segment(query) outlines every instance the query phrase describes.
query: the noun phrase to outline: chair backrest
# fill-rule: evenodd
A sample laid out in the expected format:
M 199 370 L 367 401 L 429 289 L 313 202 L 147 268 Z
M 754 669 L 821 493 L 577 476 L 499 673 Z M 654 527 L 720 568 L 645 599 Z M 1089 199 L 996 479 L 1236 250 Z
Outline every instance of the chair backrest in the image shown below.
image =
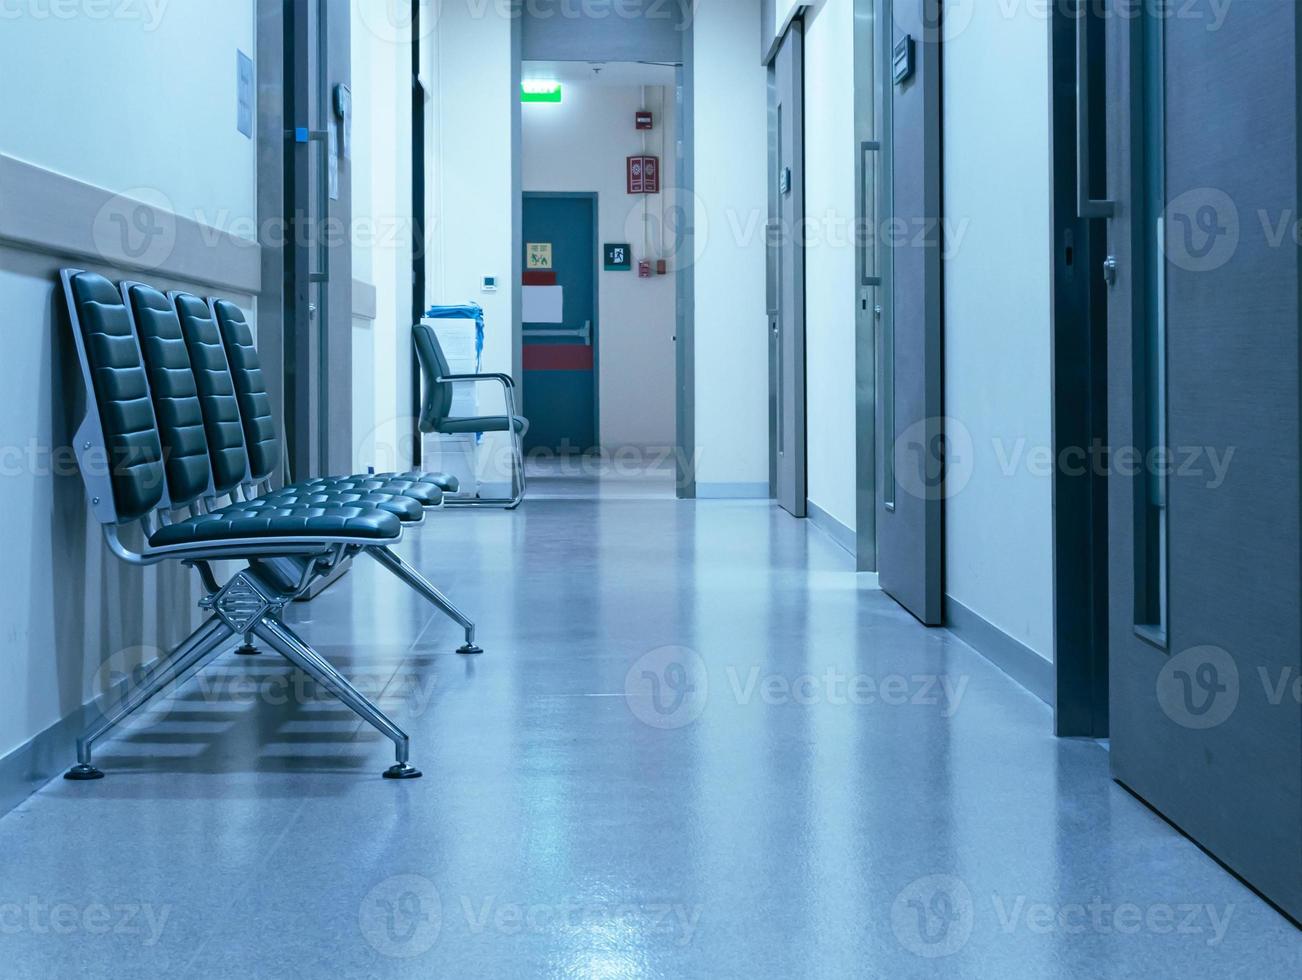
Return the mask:
M 208 303 L 199 297 L 186 293 L 169 293 L 168 298 L 175 307 L 192 366 L 203 416 L 213 476 L 213 489 L 217 495 L 228 494 L 238 486 L 251 481 L 242 418 L 221 334 Z
M 252 331 L 240 307 L 226 300 L 214 299 L 209 302 L 224 345 L 242 420 L 251 476 L 255 482 L 266 480 L 275 472 L 280 449 L 270 397 L 266 387 Z
M 422 432 L 434 432 L 442 421 L 448 417 L 454 394 L 453 384 L 439 379 L 449 376 L 451 372 L 434 329 L 428 323 L 416 323 L 413 328 L 413 340 L 422 374 L 424 392 L 419 427 Z
M 101 275 L 67 268 L 61 272 L 68 312 L 87 390 L 87 415 L 77 433 L 75 448 L 96 518 L 106 524 L 125 524 L 145 517 L 167 501 L 162 446 L 143 358 L 128 311 L 117 288 Z
M 168 496 L 172 507 L 186 506 L 213 492 L 213 476 L 202 408 L 189 353 L 175 307 L 162 292 L 141 283 L 124 281 L 120 287 L 121 295 L 133 322 L 144 362 L 163 450 Z

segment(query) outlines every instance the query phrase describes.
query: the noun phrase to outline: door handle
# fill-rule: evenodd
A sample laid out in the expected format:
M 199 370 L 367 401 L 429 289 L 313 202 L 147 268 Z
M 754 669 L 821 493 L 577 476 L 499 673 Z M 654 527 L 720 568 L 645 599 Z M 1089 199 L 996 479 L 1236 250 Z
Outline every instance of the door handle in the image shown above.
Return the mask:
M 537 328 L 523 330 L 523 336 L 527 338 L 554 337 L 563 338 L 573 338 L 581 340 L 586 346 L 592 346 L 592 324 L 590 320 L 585 322 L 583 327 L 575 328 L 541 329 Z
M 1078 217 L 1083 218 L 1111 218 L 1116 214 L 1116 201 L 1104 199 L 1093 199 L 1090 195 L 1090 153 L 1091 119 L 1088 88 L 1089 72 L 1089 41 L 1088 37 L 1089 15 L 1088 0 L 1079 0 L 1079 9 L 1076 21 L 1076 114 Z

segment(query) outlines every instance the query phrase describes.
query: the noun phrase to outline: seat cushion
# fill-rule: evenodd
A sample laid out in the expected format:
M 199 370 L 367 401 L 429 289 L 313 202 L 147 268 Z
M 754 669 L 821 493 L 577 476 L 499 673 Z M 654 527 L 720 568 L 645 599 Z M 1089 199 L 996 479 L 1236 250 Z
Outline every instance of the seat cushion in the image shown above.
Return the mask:
M 437 472 L 410 471 L 403 473 L 387 473 L 374 475 L 374 479 L 413 481 L 419 483 L 433 484 L 439 488 L 445 493 L 456 493 L 459 489 L 459 480 L 455 475 Z
M 507 416 L 445 418 L 438 423 L 436 431 L 446 434 L 453 434 L 507 431 L 510 424 Z M 516 416 L 511 419 L 516 432 L 523 433 L 528 422 L 522 417 Z
M 320 492 L 362 492 L 377 493 L 413 499 L 420 507 L 436 507 L 442 504 L 443 490 L 435 484 L 388 474 L 382 475 L 361 474 L 353 476 L 320 478 L 304 481 L 293 486 L 305 491 Z
M 298 506 L 369 506 L 394 514 L 404 523 L 418 523 L 424 518 L 424 507 L 420 501 L 398 493 L 347 488 L 311 488 L 295 485 L 291 485 L 274 491 L 248 502 L 249 506 L 271 507 Z
M 265 538 L 298 537 L 332 539 L 353 539 L 360 543 L 393 540 L 401 536 L 401 522 L 394 514 L 365 505 L 258 505 L 254 502 L 235 504 L 217 511 L 162 527 L 150 537 L 149 546 L 156 548 L 181 545 Z

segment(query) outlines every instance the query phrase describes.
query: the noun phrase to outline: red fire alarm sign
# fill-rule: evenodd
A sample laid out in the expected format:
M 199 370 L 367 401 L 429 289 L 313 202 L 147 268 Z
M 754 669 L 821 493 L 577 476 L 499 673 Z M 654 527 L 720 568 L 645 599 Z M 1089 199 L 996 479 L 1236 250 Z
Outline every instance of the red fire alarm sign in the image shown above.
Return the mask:
M 649 130 L 653 129 L 653 115 L 651 111 L 644 110 L 640 110 L 635 112 L 635 125 L 637 130 Z
M 627 178 L 629 194 L 652 194 L 659 193 L 659 159 L 655 156 L 630 156 L 627 160 Z

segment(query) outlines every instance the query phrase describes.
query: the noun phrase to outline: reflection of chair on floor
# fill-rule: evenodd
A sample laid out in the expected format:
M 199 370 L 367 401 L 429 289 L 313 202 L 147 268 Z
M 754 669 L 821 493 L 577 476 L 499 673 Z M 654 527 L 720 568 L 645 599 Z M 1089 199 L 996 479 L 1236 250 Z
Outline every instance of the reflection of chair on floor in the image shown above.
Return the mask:
M 422 433 L 453 434 L 479 434 L 491 432 L 510 432 L 512 448 L 512 496 L 505 498 L 447 498 L 448 506 L 460 505 L 501 506 L 511 509 L 520 506 L 526 491 L 524 464 L 523 436 L 528 427 L 528 421 L 517 413 L 514 381 L 509 375 L 497 373 L 454 375 L 450 370 L 434 329 L 427 323 L 417 323 L 413 328 L 413 338 L 422 374 L 424 392 L 419 426 Z M 460 418 L 450 416 L 454 383 L 473 383 L 494 381 L 503 387 L 507 415 Z

